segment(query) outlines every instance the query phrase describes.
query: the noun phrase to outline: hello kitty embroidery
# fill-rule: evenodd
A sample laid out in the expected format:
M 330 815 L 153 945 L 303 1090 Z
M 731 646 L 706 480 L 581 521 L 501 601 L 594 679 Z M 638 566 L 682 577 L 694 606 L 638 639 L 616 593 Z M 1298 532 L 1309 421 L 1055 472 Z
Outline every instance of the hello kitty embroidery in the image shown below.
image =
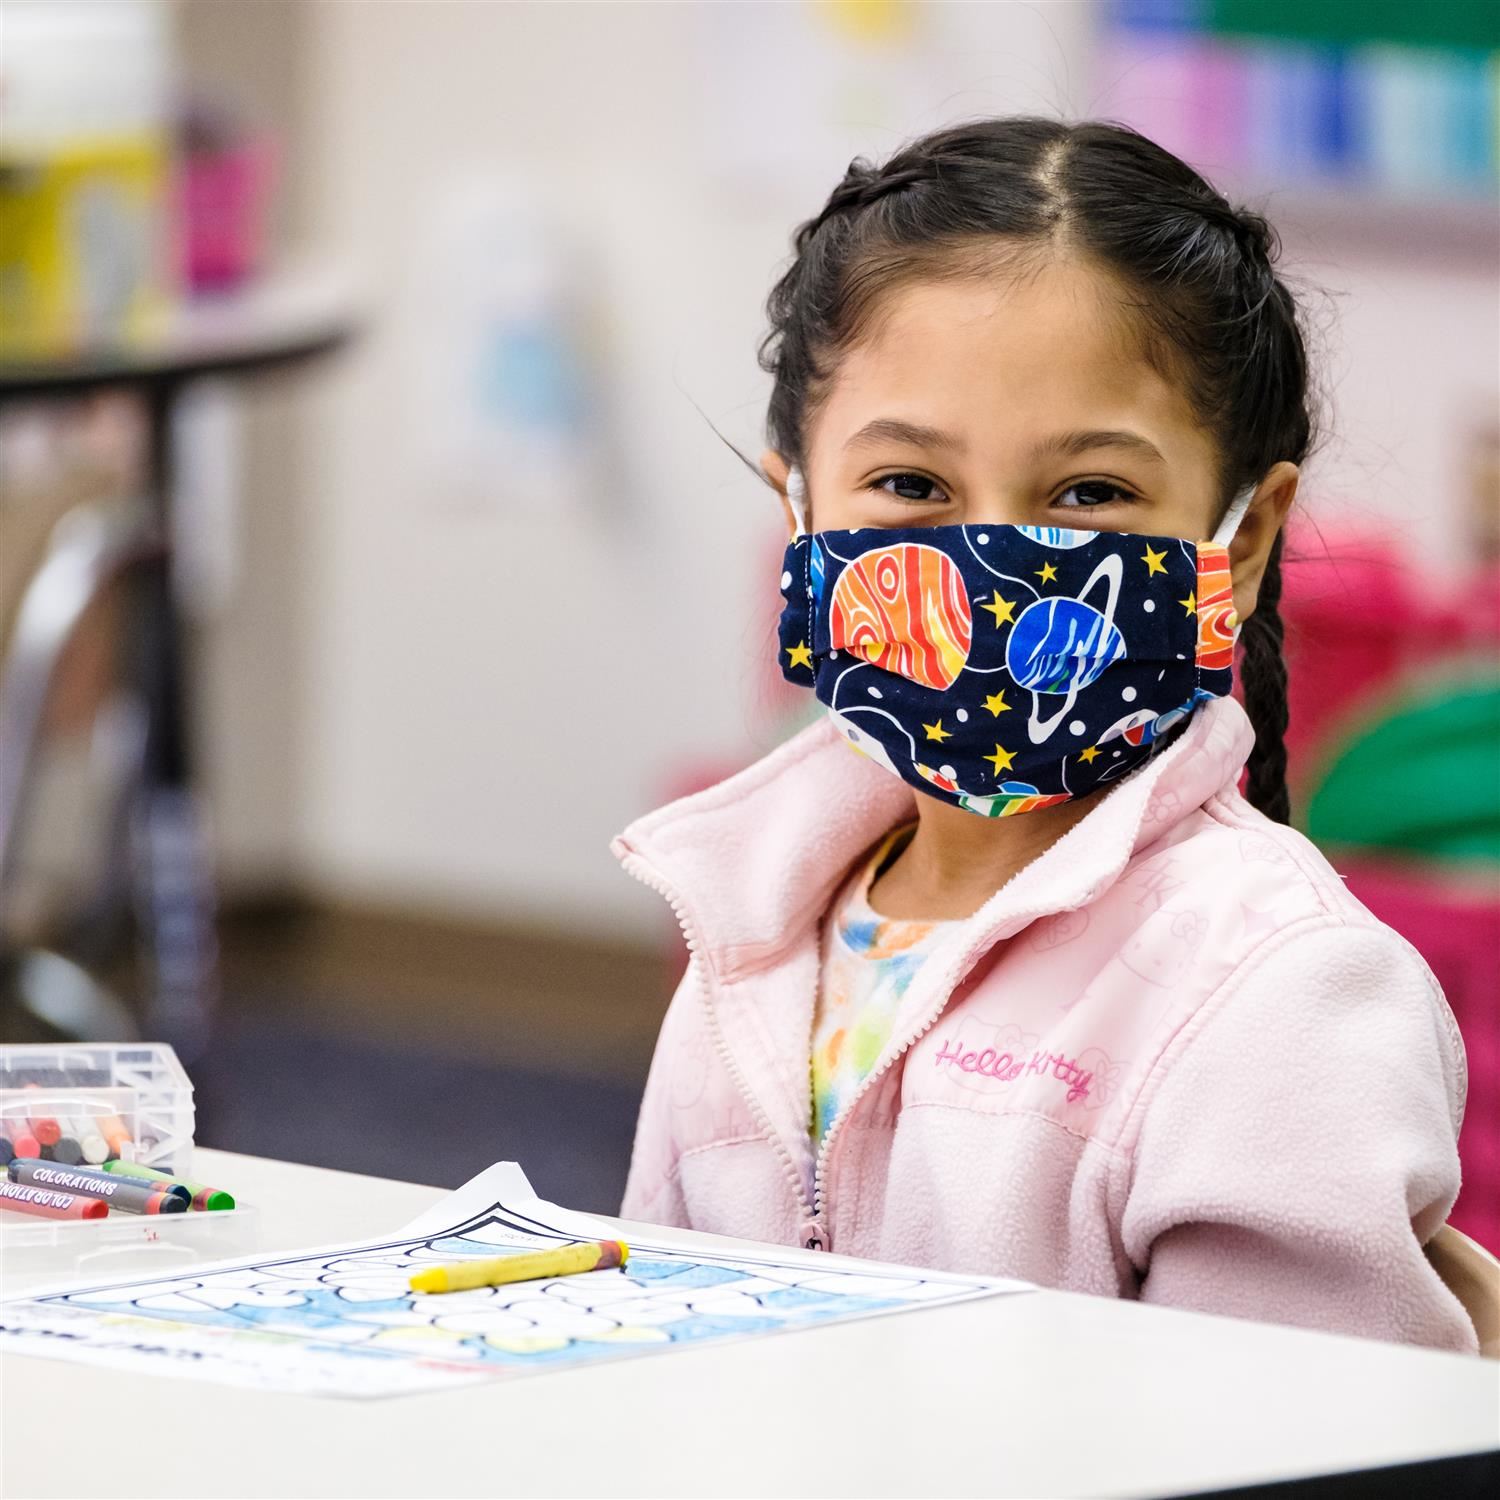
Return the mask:
M 962 1073 L 979 1075 L 1004 1085 L 1025 1076 L 1049 1077 L 1068 1086 L 1065 1102 L 1072 1103 L 1088 1099 L 1094 1076 L 1093 1071 L 1081 1068 L 1076 1058 L 1037 1049 L 1027 1058 L 991 1047 L 976 1049 L 965 1048 L 961 1040 L 944 1041 L 943 1047 L 934 1056 L 935 1066 L 956 1068 Z

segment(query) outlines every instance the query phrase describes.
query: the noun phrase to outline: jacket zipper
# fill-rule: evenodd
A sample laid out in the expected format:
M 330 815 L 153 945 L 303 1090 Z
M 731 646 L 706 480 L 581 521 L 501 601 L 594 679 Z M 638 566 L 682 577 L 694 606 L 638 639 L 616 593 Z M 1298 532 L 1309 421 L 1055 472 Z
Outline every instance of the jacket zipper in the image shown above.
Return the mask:
M 950 979 L 941 987 L 942 1003 L 929 1008 L 920 1024 L 908 1034 L 898 1049 L 889 1055 L 881 1065 L 866 1076 L 832 1124 L 817 1153 L 814 1172 L 812 1224 L 826 1237 L 827 1231 L 822 1222 L 825 1168 L 831 1156 L 831 1148 L 843 1125 L 852 1115 L 858 1103 L 936 1024 L 946 1010 L 953 991 L 963 980 L 979 957 L 995 940 L 970 945 Z
M 729 1049 L 716 1015 L 711 988 L 699 967 L 701 948 L 685 908 L 674 889 L 658 876 L 643 857 L 631 850 L 622 860 L 623 868 L 648 888 L 653 890 L 667 901 L 677 921 L 689 954 L 690 971 L 697 972 L 716 1049 L 732 1080 L 744 1099 L 757 1125 L 763 1132 L 775 1151 L 804 1222 L 801 1234 L 805 1249 L 827 1249 L 829 1239 L 803 1189 L 801 1171 L 769 1117 L 763 1109 Z
M 992 936 L 970 946 L 943 989 L 943 1003 L 929 1009 L 920 1025 L 909 1033 L 901 1045 L 883 1064 L 866 1076 L 821 1143 L 815 1159 L 812 1202 L 803 1189 L 801 1172 L 773 1123 L 763 1109 L 729 1050 L 714 1010 L 712 992 L 704 975 L 699 974 L 716 1050 L 754 1118 L 775 1151 L 804 1221 L 800 1233 L 803 1249 L 830 1250 L 832 1237 L 823 1219 L 823 1183 L 832 1145 L 859 1100 L 938 1022 L 947 1007 L 947 998 L 967 975 L 980 955 L 1002 939 Z M 643 857 L 631 850 L 622 860 L 623 869 L 667 901 L 677 921 L 689 953 L 690 971 L 702 951 L 684 906 L 674 889 L 658 876 Z M 1026 913 L 1022 928 L 1038 913 Z

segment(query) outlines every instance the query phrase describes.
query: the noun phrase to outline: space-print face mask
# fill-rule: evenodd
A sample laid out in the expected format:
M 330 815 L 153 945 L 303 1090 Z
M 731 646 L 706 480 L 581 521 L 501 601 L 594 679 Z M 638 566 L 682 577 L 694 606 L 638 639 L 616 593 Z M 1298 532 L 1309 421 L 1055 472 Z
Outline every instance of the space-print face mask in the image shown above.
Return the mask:
M 958 525 L 806 533 L 801 476 L 794 471 L 787 490 L 799 523 L 784 560 L 778 658 L 787 680 L 811 687 L 851 746 L 919 790 L 983 816 L 1005 817 L 1059 804 L 1117 780 L 1147 760 L 1202 702 L 1230 692 L 1236 625 L 1227 548 L 1253 491 L 1237 496 L 1213 541 L 1195 544 L 1176 538 L 1017 525 Z

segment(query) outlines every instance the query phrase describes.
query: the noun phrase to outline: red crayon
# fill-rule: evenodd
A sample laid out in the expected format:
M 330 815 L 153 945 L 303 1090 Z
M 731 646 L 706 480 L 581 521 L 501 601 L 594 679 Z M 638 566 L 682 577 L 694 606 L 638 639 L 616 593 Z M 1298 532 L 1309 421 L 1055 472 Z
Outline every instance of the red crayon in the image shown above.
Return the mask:
M 37 1158 L 40 1154 L 40 1143 L 34 1135 L 22 1123 L 22 1127 L 14 1137 L 12 1142 L 15 1158 Z
M 83 1197 L 75 1194 L 0 1179 L 0 1210 L 14 1211 L 54 1219 L 95 1219 L 107 1217 L 109 1211 L 108 1204 L 101 1200 Z
M 60 1121 L 48 1115 L 40 1114 L 30 1116 L 31 1132 L 42 1146 L 51 1146 L 57 1143 L 62 1133 Z M 37 1090 L 37 1084 L 26 1084 L 27 1091 Z

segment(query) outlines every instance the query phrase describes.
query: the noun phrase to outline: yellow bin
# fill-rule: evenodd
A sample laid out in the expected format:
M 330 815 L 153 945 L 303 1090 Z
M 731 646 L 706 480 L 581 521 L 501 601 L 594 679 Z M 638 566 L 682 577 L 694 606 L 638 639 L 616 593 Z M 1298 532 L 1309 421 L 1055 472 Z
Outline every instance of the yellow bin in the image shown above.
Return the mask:
M 0 144 L 0 357 L 26 359 L 72 354 L 94 347 L 139 345 L 160 334 L 175 292 L 170 213 L 171 162 L 165 135 L 136 133 L 93 137 L 17 149 Z

